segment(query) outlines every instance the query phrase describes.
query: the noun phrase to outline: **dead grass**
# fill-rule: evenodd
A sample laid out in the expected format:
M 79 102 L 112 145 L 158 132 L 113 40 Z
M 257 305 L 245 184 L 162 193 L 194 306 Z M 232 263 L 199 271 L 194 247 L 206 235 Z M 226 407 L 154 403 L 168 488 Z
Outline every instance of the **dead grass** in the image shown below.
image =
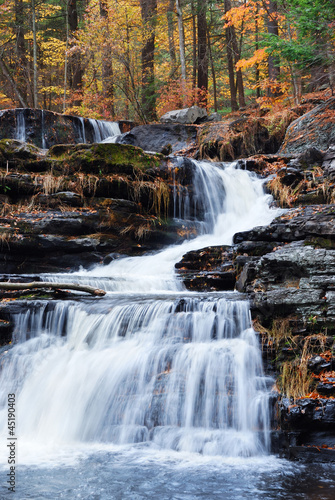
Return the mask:
M 327 335 L 319 333 L 310 335 L 304 338 L 301 351 L 300 356 L 292 361 L 284 361 L 281 365 L 279 380 L 279 387 L 282 394 L 286 397 L 296 399 L 307 395 L 311 392 L 314 380 L 313 376 L 308 369 L 308 362 L 310 358 L 325 351 L 327 340 Z
M 272 193 L 275 199 L 279 202 L 280 206 L 284 208 L 291 207 L 293 202 L 296 197 L 296 190 L 293 191 L 291 187 L 282 184 L 281 178 L 277 175 L 267 183 L 268 187 Z

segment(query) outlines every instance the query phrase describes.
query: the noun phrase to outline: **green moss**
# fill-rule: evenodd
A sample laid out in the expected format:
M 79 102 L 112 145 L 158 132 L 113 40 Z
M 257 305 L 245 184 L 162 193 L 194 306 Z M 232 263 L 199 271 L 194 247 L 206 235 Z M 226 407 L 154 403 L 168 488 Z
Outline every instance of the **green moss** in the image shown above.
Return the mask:
M 312 237 L 310 238 L 309 238 L 304 241 L 304 245 L 306 246 L 310 245 L 314 247 L 314 248 L 333 249 L 335 248 L 335 241 L 329 238 L 316 237 Z
M 123 173 L 132 173 L 137 170 L 144 172 L 148 169 L 158 167 L 165 157 L 160 154 L 150 154 L 146 153 L 140 148 L 134 146 L 128 145 L 104 143 L 99 144 L 85 145 L 61 145 L 53 146 L 49 152 L 49 157 L 57 158 L 58 161 L 62 160 L 64 166 L 68 166 L 72 170 L 80 170 L 87 172 L 98 174 L 119 173 L 121 169 Z

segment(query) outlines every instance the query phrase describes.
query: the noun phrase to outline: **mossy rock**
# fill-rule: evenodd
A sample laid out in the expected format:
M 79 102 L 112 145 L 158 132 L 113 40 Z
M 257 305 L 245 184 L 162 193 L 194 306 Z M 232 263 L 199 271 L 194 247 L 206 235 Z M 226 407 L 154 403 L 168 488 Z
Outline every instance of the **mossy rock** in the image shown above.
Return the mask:
M 317 237 L 314 237 L 306 239 L 304 243 L 306 246 L 311 245 L 315 248 L 334 249 L 335 249 L 335 240 L 334 240 L 330 238 Z
M 58 145 L 51 148 L 48 156 L 60 159 L 62 159 L 65 166 L 75 170 L 81 170 L 88 173 L 102 174 L 119 173 L 131 174 L 138 169 L 143 173 L 149 169 L 155 168 L 159 167 L 164 158 L 162 154 L 147 154 L 142 149 L 135 146 L 109 143 L 98 143 L 100 144 L 86 145 L 82 144 L 76 145 Z
M 11 160 L 16 159 L 21 160 L 31 159 L 35 160 L 40 157 L 41 153 L 40 149 L 34 145 L 22 142 L 15 139 L 2 139 L 0 142 L 0 155 L 7 160 Z

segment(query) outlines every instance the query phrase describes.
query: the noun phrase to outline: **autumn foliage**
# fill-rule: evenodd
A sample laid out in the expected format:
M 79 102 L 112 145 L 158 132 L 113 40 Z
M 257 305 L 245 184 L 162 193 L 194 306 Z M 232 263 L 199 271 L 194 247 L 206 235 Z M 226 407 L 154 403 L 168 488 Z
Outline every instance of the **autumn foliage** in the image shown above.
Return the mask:
M 208 107 L 208 111 L 226 111 L 257 102 L 262 108 L 275 106 L 290 98 L 298 104 L 304 92 L 327 87 L 333 92 L 335 79 L 335 4 L 330 0 L 316 0 L 312 3 L 307 0 L 219 0 L 194 0 L 190 2 L 171 0 L 68 0 L 57 3 L 52 0 L 4 0 L 0 6 L 0 79 L 1 83 L 0 108 L 21 107 L 35 107 L 92 117 L 110 119 L 131 119 L 144 122 L 157 119 L 166 111 L 195 104 Z

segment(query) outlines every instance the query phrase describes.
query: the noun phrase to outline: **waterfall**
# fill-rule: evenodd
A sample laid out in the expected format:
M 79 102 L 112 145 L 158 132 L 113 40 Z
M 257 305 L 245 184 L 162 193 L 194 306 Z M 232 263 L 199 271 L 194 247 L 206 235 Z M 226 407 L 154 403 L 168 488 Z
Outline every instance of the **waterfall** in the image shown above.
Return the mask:
M 82 143 L 86 143 L 86 139 L 85 128 L 84 118 L 82 117 L 78 117 L 80 122 L 79 133 L 79 142 Z
M 119 126 L 117 122 L 109 122 L 100 120 L 92 119 L 88 119 L 88 121 L 91 126 L 93 130 L 93 142 L 114 142 L 113 138 L 121 133 Z
M 201 218 L 202 232 L 199 237 L 148 256 L 121 259 L 95 269 L 64 275 L 47 275 L 42 279 L 73 280 L 95 284 L 110 291 L 102 300 L 37 302 L 26 312 L 16 315 L 14 336 L 15 346 L 2 355 L 0 379 L 0 429 L 6 427 L 6 398 L 8 393 L 16 393 L 20 441 L 39 443 L 49 449 L 56 443 L 113 443 L 120 445 L 144 443 L 153 448 L 232 457 L 264 455 L 269 452 L 269 419 L 268 402 L 271 379 L 264 376 L 258 339 L 252 328 L 248 302 L 238 294 L 186 292 L 174 274 L 174 265 L 186 251 L 214 244 L 231 244 L 234 232 L 270 222 L 279 213 L 269 208 L 269 197 L 263 193 L 263 181 L 247 171 L 237 169 L 235 165 L 216 165 L 206 162 L 194 162 L 194 205 Z M 189 217 L 189 209 L 183 213 Z
M 45 122 L 45 114 L 43 108 L 41 111 L 41 139 L 42 149 L 47 149 L 46 139 Z
M 18 140 L 25 142 L 26 140 L 26 129 L 25 124 L 24 109 L 19 108 L 15 110 L 16 124 L 16 131 L 15 138 Z
M 57 127 L 59 126 L 55 120 L 55 114 L 45 110 L 33 110 L 17 108 L 15 111 L 15 130 L 14 135 L 15 139 L 25 142 L 27 139 L 27 128 L 35 130 L 36 124 L 35 122 L 38 116 L 41 122 L 41 135 L 36 136 L 36 130 L 31 137 L 35 137 L 42 149 L 46 149 L 55 142 L 57 143 Z M 86 119 L 79 117 L 63 116 L 62 119 L 66 122 L 68 127 L 73 127 L 76 138 L 76 142 L 82 143 L 91 142 L 97 143 L 102 142 L 114 142 L 121 132 L 118 122 L 113 122 L 94 119 Z M 50 125 L 50 119 L 53 123 Z M 50 133 L 50 127 L 52 128 Z

